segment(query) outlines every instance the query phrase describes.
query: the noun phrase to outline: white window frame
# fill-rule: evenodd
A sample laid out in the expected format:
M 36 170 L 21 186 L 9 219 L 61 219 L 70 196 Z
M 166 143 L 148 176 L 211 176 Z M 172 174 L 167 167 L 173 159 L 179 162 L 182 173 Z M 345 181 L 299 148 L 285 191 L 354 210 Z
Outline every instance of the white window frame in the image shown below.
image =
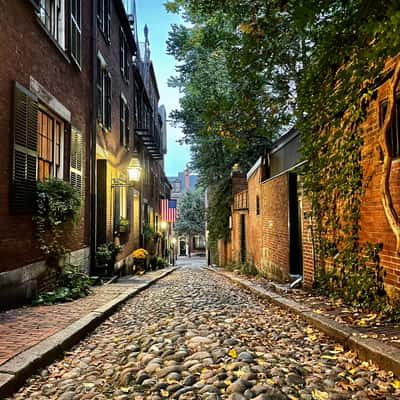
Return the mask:
M 65 51 L 65 36 L 66 32 L 65 19 L 65 0 L 40 0 L 38 15 L 43 25 L 51 36 L 58 44 Z

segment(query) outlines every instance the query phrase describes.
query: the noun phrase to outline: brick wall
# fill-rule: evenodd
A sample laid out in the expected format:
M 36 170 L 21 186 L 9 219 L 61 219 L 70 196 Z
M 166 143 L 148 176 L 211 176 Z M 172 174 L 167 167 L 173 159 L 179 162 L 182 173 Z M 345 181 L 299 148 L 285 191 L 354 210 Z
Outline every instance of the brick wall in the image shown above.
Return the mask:
M 382 164 L 380 155 L 378 151 L 378 133 L 380 117 L 380 103 L 387 98 L 387 83 L 378 89 L 377 98 L 370 107 L 367 119 L 363 126 L 363 132 L 364 144 L 362 154 L 362 159 L 363 173 L 365 178 L 366 190 L 362 200 L 360 227 L 361 225 L 360 238 L 361 242 L 378 243 L 383 243 L 383 248 L 380 254 L 382 264 L 386 274 L 385 279 L 385 285 L 389 293 L 394 295 L 400 293 L 400 255 L 396 253 L 396 241 L 385 215 L 382 203 L 380 191 L 380 181 L 382 174 Z M 399 214 L 400 212 L 400 159 L 394 159 L 392 166 L 392 170 L 390 180 L 390 185 L 394 207 Z
M 261 268 L 263 273 L 270 278 L 279 281 L 284 281 L 288 280 L 289 268 L 289 243 L 288 220 L 288 174 L 284 174 L 262 183 L 261 188 L 262 226 Z
M 12 155 L 13 85 L 16 80 L 29 89 L 31 76 L 37 81 L 72 113 L 72 125 L 82 132 L 85 148 L 89 148 L 91 105 L 89 98 L 91 94 L 91 54 L 90 49 L 91 27 L 91 2 L 82 2 L 82 72 L 77 68 L 59 48 L 55 45 L 41 26 L 29 1 L 23 0 L 8 1 L 0 0 L 0 23 L 2 27 L 2 44 L 0 48 L 0 125 L 0 200 L 0 252 L 2 259 L 0 266 L 0 272 L 10 271 L 42 259 L 42 255 L 37 245 L 31 215 L 21 216 L 13 216 L 9 214 L 9 182 L 12 171 L 11 167 Z M 86 246 L 89 240 L 89 178 L 89 159 L 85 153 L 84 164 L 84 187 L 82 217 L 70 243 L 72 251 Z
M 246 238 L 247 248 L 247 260 L 255 265 L 257 269 L 261 269 L 262 243 L 262 209 L 261 186 L 260 180 L 261 170 L 259 167 L 248 179 L 248 214 Z M 257 214 L 257 197 L 259 200 L 259 209 Z

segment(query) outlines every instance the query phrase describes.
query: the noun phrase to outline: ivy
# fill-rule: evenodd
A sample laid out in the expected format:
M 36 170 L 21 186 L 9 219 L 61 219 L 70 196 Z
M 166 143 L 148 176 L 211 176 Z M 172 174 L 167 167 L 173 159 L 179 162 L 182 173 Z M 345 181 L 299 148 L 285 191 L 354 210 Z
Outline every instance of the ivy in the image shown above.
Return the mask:
M 38 182 L 36 194 L 36 212 L 33 218 L 36 226 L 37 237 L 42 251 L 45 255 L 49 264 L 56 265 L 60 257 L 64 256 L 68 253 L 68 249 L 64 245 L 65 241 L 63 235 L 67 228 L 76 223 L 81 205 L 81 199 L 79 193 L 66 181 L 59 179 L 50 179 L 42 182 Z

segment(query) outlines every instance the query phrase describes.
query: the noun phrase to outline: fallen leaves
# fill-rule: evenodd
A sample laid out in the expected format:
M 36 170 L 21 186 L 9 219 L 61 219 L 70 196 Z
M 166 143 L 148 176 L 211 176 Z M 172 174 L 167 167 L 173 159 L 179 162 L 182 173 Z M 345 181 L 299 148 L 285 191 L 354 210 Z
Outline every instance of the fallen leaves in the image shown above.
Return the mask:
M 231 348 L 228 352 L 228 355 L 232 358 L 237 358 L 237 352 L 236 350 L 232 348 L 232 350 Z
M 320 391 L 316 389 L 315 388 L 312 392 L 313 399 L 316 400 L 328 400 L 329 398 L 329 394 L 326 392 Z

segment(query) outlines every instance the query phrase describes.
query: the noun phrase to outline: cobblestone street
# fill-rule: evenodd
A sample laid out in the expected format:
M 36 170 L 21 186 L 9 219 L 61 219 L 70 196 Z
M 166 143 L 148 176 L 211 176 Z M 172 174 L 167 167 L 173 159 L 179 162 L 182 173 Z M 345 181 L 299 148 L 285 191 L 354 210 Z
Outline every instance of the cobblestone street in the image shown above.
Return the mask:
M 400 383 L 391 373 L 380 370 L 369 363 L 360 361 L 354 352 L 347 351 L 299 318 L 247 292 L 213 273 L 192 265 L 181 268 L 135 297 L 59 361 L 40 371 L 12 398 L 17 399 L 53 399 L 66 400 L 109 399 L 123 400 L 134 399 L 233 399 L 315 399 L 319 400 L 338 399 L 396 399 L 400 397 Z

